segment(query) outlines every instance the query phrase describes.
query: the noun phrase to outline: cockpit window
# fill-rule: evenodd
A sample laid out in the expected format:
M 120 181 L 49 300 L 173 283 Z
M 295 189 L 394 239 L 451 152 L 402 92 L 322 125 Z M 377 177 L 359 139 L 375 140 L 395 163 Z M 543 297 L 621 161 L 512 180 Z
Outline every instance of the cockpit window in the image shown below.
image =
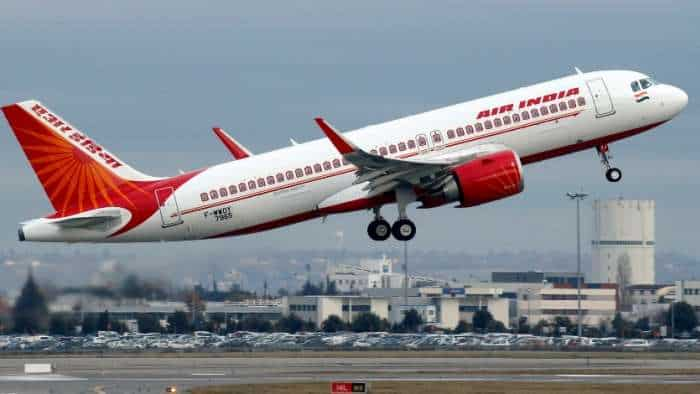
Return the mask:
M 631 83 L 631 87 L 634 92 L 638 92 L 640 90 L 640 86 L 638 81 L 635 81 Z
M 652 86 L 652 82 L 648 79 L 641 79 L 640 82 L 642 89 L 646 89 Z

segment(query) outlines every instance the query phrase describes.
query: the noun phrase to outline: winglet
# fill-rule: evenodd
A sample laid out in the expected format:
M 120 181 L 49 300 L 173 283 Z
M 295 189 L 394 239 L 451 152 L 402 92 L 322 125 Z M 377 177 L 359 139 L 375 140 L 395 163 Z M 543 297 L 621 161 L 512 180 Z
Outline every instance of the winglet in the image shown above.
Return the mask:
M 315 121 L 339 152 L 344 155 L 355 152 L 359 149 L 343 136 L 322 118 L 318 117 L 320 118 L 315 118 Z
M 249 157 L 253 155 L 249 150 L 239 143 L 222 129 L 218 127 L 213 127 L 213 131 L 234 157 L 234 158 L 238 160 L 243 159 Z

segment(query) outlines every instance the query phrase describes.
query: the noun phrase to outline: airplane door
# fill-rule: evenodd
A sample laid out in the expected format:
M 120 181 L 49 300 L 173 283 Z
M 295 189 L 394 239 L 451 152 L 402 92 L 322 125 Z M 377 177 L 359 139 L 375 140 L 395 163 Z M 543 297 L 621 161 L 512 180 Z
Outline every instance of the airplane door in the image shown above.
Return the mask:
M 599 118 L 611 115 L 615 113 L 613 103 L 606 85 L 602 78 L 597 78 L 586 82 L 587 85 L 593 99 L 596 111 L 596 117 Z
M 430 133 L 432 146 L 433 146 L 433 149 L 437 150 L 442 149 L 444 141 L 443 137 L 440 131 L 436 130 Z
M 428 150 L 429 148 L 428 140 L 425 134 L 420 134 L 416 136 L 416 143 L 419 150 L 419 151 L 423 152 Z
M 163 228 L 175 226 L 183 223 L 177 202 L 173 187 L 166 187 L 155 190 L 156 201 L 158 202 Z

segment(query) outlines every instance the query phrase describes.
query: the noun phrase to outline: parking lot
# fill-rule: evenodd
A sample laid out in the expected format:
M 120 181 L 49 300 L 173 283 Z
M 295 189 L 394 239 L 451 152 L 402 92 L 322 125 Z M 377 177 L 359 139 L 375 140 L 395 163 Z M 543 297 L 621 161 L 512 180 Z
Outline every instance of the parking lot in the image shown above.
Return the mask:
M 562 351 L 682 351 L 691 352 L 700 351 L 700 344 L 697 339 L 660 339 L 656 340 L 609 338 L 593 338 L 569 336 L 553 337 L 542 337 L 524 334 L 493 333 L 489 334 L 465 333 L 461 334 L 401 334 L 382 332 L 356 333 L 326 333 L 314 332 L 290 334 L 286 333 L 258 333 L 242 331 L 223 336 L 205 332 L 197 332 L 192 335 L 148 333 L 144 334 L 130 333 L 121 334 L 107 331 L 93 336 L 62 337 L 42 335 L 38 336 L 0 336 L 0 354 L 25 353 L 60 353 L 149 352 L 200 352 L 273 351 L 328 350 L 537 350 Z

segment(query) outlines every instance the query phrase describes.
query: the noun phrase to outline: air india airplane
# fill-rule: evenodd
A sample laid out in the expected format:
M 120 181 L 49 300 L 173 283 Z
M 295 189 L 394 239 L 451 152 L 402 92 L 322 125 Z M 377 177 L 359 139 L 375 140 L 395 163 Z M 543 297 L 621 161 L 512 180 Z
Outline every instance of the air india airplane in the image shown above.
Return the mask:
M 472 207 L 518 194 L 524 189 L 523 165 L 595 147 L 608 181 L 619 182 L 623 173 L 611 165 L 608 144 L 650 130 L 672 119 L 687 106 L 688 96 L 682 90 L 635 71 L 602 71 L 583 73 L 577 69 L 574 75 L 342 133 L 321 118 L 314 119 L 326 137 L 261 154 L 253 154 L 219 127 L 213 130 L 236 160 L 166 178 L 148 176 L 130 166 L 38 101 L 25 101 L 1 108 L 56 212 L 20 224 L 19 241 L 98 242 L 126 242 L 194 240 L 249 234 L 333 214 L 370 209 L 374 216 L 367 229 L 370 239 L 381 241 L 392 237 L 403 242 L 413 239 L 417 228 L 407 215 L 406 207 L 415 201 L 423 210 L 453 203 L 459 208 Z M 398 219 L 391 224 L 381 215 L 382 206 L 395 203 L 398 208 Z

